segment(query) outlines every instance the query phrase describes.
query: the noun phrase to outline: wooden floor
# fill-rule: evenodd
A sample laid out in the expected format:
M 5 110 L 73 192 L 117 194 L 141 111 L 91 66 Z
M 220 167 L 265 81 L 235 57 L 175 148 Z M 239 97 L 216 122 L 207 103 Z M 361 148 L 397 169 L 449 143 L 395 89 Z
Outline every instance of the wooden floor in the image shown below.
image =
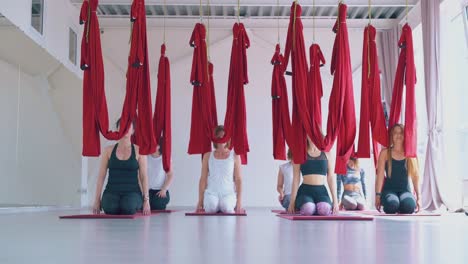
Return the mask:
M 426 264 L 435 263 L 453 264 L 468 263 L 468 217 L 463 214 L 451 214 L 438 217 L 392 217 L 378 218 L 370 222 L 328 221 L 291 221 L 277 217 L 267 208 L 248 208 L 248 216 L 240 217 L 203 217 L 185 216 L 183 211 L 130 220 L 59 220 L 59 215 L 80 213 L 74 210 L 34 212 L 0 211 L 0 263 L 85 263 L 89 264 L 122 263 L 173 263 L 208 264 L 253 263 L 258 264 L 321 263 L 332 264 L 336 263 L 359 264 L 374 263 L 385 264 L 422 263 Z

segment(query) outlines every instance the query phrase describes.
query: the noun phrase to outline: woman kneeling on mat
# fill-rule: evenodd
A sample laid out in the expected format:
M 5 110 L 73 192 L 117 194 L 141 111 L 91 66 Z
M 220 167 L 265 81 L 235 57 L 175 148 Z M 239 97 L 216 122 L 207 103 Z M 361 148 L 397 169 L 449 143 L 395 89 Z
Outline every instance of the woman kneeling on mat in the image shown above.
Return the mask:
M 359 162 L 357 158 L 352 157 L 349 161 L 347 167 L 347 174 L 345 175 L 337 174 L 337 190 L 340 207 L 340 209 L 344 208 L 346 210 L 364 210 L 366 202 L 366 194 L 365 175 L 364 170 L 359 168 Z M 342 183 L 343 185 L 344 192 L 342 192 L 341 185 Z
M 288 213 L 294 213 L 299 210 L 302 215 L 308 215 L 308 216 L 316 214 L 323 216 L 338 212 L 338 206 L 336 192 L 336 179 L 331 172 L 331 167 L 328 156 L 325 152 L 321 152 L 312 142 L 308 137 L 307 140 L 307 160 L 302 164 L 293 164 L 293 180 L 291 196 L 291 202 L 288 209 Z M 325 177 L 333 197 L 333 203 L 328 194 L 327 188 L 325 186 Z M 303 176 L 303 182 L 299 187 L 301 171 Z
M 150 208 L 148 190 L 147 165 L 147 156 L 139 155 L 138 146 L 131 144 L 131 136 L 133 132 L 133 125 L 132 123 L 126 135 L 120 139 L 118 143 L 113 146 L 106 147 L 101 157 L 100 168 L 97 182 L 96 195 L 92 213 L 99 214 L 102 207 L 106 214 L 119 215 L 117 214 L 130 215 L 134 214 L 143 207 L 143 214 L 150 214 Z M 107 170 L 109 170 L 109 175 L 107 184 L 101 200 L 101 194 Z M 120 118 L 115 125 L 119 128 L 120 122 Z
M 289 206 L 291 198 L 291 193 L 293 178 L 293 173 L 292 154 L 290 148 L 287 153 L 288 162 L 280 165 L 278 174 L 277 185 L 277 191 L 279 195 L 278 199 L 283 208 L 287 210 Z
M 170 195 L 168 189 L 173 179 L 172 167 L 166 174 L 163 167 L 162 154 L 163 142 L 162 137 L 159 141 L 158 146 L 156 152 L 148 156 L 148 168 L 149 190 L 150 204 L 151 210 L 165 210 L 167 205 L 170 200 Z
M 203 155 L 202 170 L 199 185 L 199 198 L 197 206 L 197 211 L 203 210 L 207 213 L 215 213 L 219 212 L 226 213 L 242 212 L 241 200 L 242 184 L 240 169 L 240 157 L 229 149 L 229 143 L 214 143 L 214 152 L 208 152 Z M 220 138 L 224 137 L 225 131 L 223 126 L 218 126 L 215 130 L 215 137 Z
M 398 124 L 390 129 L 390 147 L 381 151 L 379 156 L 376 183 L 376 196 L 375 203 L 376 209 L 380 211 L 382 205 L 385 213 L 390 214 L 400 213 L 405 214 L 411 214 L 418 211 L 420 207 L 419 176 L 417 158 L 409 158 L 405 156 L 404 147 L 404 127 Z M 414 188 L 416 200 L 411 192 L 409 177 L 411 177 Z

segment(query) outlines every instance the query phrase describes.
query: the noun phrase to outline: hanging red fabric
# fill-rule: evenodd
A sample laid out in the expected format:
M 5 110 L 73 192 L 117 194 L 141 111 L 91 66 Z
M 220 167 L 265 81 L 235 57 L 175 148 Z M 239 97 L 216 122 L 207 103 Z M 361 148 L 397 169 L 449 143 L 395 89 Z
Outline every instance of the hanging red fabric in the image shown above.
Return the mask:
M 394 85 L 392 97 L 391 110 L 389 124 L 390 128 L 399 122 L 401 112 L 403 89 L 405 84 L 406 88 L 405 120 L 405 156 L 410 157 L 417 157 L 417 132 L 415 96 L 416 72 L 414 59 L 414 55 L 412 35 L 412 28 L 407 24 L 405 24 L 402 29 L 402 34 L 399 41 L 400 53 Z
M 362 81 L 361 98 L 360 121 L 358 148 L 356 153 L 356 157 L 361 158 L 370 158 L 370 143 L 372 140 L 374 159 L 374 165 L 376 165 L 377 159 L 379 152 L 379 144 L 385 146 L 387 145 L 388 140 L 386 124 L 381 99 L 380 70 L 378 64 L 378 60 L 376 42 L 376 30 L 372 25 L 368 25 L 364 31 L 363 53 L 362 60 Z M 370 123 L 372 134 L 372 138 L 370 137 L 369 125 Z
M 326 62 L 322 52 L 318 44 L 312 44 L 309 50 L 310 58 L 309 83 L 309 89 L 308 89 L 310 93 L 308 97 L 309 112 L 311 113 L 312 123 L 318 125 L 316 126 L 322 128 L 321 100 L 323 96 L 323 88 L 321 76 L 320 69 Z
M 228 91 L 227 106 L 224 123 L 225 131 L 225 136 L 220 139 L 214 139 L 215 142 L 225 142 L 231 138 L 231 145 L 237 155 L 241 156 L 242 164 L 247 164 L 247 153 L 250 151 L 248 142 L 247 131 L 245 95 L 244 90 L 244 85 L 248 83 L 247 54 L 247 50 L 250 46 L 250 42 L 244 26 L 242 23 L 235 23 L 233 27 L 233 39 L 231 53 L 230 67 L 228 81 Z
M 302 8 L 295 0 L 291 7 L 290 17 L 284 55 L 284 69 L 286 69 L 288 65 L 290 56 L 291 58 L 292 70 L 292 89 L 293 103 L 291 131 L 291 136 L 289 146 L 293 155 L 293 161 L 297 164 L 301 164 L 305 162 L 306 158 L 306 135 L 311 136 L 311 119 L 307 104 L 307 84 L 308 86 L 307 67 L 308 69 L 306 58 L 303 31 L 303 25 L 301 19 Z
M 277 160 L 286 160 L 286 153 L 285 142 L 290 142 L 290 132 L 291 126 L 289 112 L 288 97 L 285 78 L 284 76 L 285 72 L 283 55 L 280 52 L 280 47 L 277 43 L 275 52 L 271 60 L 271 64 L 275 66 L 273 68 L 271 94 L 272 100 L 273 148 L 273 157 Z
M 213 78 L 213 65 L 208 62 L 206 40 L 206 30 L 204 24 L 197 23 L 194 29 L 189 43 L 194 49 L 192 64 L 192 68 L 190 81 L 193 86 L 192 109 L 190 137 L 188 151 L 189 154 L 202 154 L 211 151 L 211 143 L 213 136 L 213 130 L 217 124 L 217 117 Z
M 343 95 L 343 107 L 342 118 L 338 132 L 337 145 L 337 153 L 335 173 L 340 174 L 345 174 L 347 170 L 347 164 L 351 156 L 354 152 L 354 142 L 356 134 L 356 126 L 352 77 L 348 32 L 346 21 L 347 7 L 345 4 L 340 3 L 338 17 L 334 29 L 336 36 L 333 51 L 331 67 L 331 72 L 334 76 L 334 80 L 333 84 L 334 88 L 341 87 Z
M 171 167 L 172 134 L 171 131 L 171 90 L 170 67 L 170 63 L 168 58 L 165 53 L 166 51 L 166 47 L 164 43 L 161 47 L 161 53 L 158 70 L 158 81 L 154 115 L 153 118 L 154 132 L 154 136 L 157 141 L 162 137 L 163 146 L 162 153 L 163 168 L 167 173 Z
M 85 25 L 81 47 L 82 53 L 80 65 L 84 71 L 83 88 L 83 156 L 100 156 L 100 145 L 99 130 L 106 139 L 117 140 L 124 136 L 128 130 L 132 121 L 137 117 L 135 130 L 136 142 L 140 147 L 140 154 L 146 155 L 155 151 L 155 142 L 152 131 L 151 112 L 151 97 L 146 32 L 146 16 L 144 0 L 134 0 L 132 6 L 131 19 L 133 23 L 133 27 L 130 53 L 128 63 L 126 95 L 122 112 L 119 131 L 115 132 L 109 130 L 108 112 L 104 87 L 104 71 L 98 19 L 96 12 L 99 0 L 84 0 L 80 14 L 80 23 Z M 135 114 L 138 106 L 138 116 Z

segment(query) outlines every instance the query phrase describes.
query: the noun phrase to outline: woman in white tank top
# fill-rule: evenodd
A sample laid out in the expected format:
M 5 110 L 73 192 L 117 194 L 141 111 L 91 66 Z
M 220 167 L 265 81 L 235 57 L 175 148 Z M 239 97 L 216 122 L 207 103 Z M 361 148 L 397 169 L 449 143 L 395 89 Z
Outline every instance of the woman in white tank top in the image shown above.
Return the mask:
M 215 151 L 203 154 L 202 170 L 199 185 L 199 198 L 197 206 L 197 211 L 203 210 L 208 213 L 215 213 L 220 212 L 227 213 L 242 212 L 241 198 L 242 190 L 242 183 L 240 171 L 240 160 L 239 156 L 229 149 L 228 143 L 219 143 L 214 145 Z M 223 137 L 225 132 L 223 126 L 218 126 L 215 130 L 215 135 L 219 138 Z
M 156 152 L 148 156 L 148 160 L 147 164 L 148 168 L 148 176 L 149 194 L 151 210 L 165 210 L 167 205 L 170 200 L 170 195 L 168 190 L 172 182 L 173 178 L 172 167 L 170 169 L 167 173 L 164 171 L 162 159 L 162 140 L 159 140 L 159 143 Z
M 292 159 L 292 154 L 290 148 L 287 153 L 287 156 L 289 161 L 288 162 L 281 165 L 280 165 L 278 174 L 277 185 L 277 191 L 279 195 L 278 199 L 281 204 L 283 208 L 288 209 L 290 202 L 291 191 L 292 187 L 293 175 L 293 166 L 291 161 Z

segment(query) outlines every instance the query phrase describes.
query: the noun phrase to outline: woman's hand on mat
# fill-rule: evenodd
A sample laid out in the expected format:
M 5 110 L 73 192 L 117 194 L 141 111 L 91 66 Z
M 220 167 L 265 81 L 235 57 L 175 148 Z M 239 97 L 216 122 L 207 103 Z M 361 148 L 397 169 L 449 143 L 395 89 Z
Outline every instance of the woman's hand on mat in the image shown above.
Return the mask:
M 158 197 L 162 198 L 166 198 L 167 194 L 166 196 L 167 193 L 167 190 L 161 189 L 157 194 Z
M 419 198 L 420 197 L 417 197 L 416 204 L 415 213 L 418 213 L 420 210 L 422 206 L 421 202 Z
M 236 203 L 235 212 L 238 213 L 243 213 L 243 211 L 244 211 L 240 202 L 238 202 Z
M 380 196 L 376 196 L 375 201 L 375 207 L 380 213 L 381 211 L 381 201 Z
M 293 214 L 295 213 L 295 204 L 294 202 L 290 202 L 290 204 L 288 208 L 287 212 Z
M 278 197 L 279 202 L 282 203 L 282 202 L 284 198 L 284 193 L 282 192 L 281 191 Z
M 332 212 L 333 214 L 337 214 L 339 211 L 339 205 L 335 200 L 333 203 Z
M 344 206 L 342 202 L 340 202 L 339 205 L 339 209 L 340 211 L 344 209 Z
M 145 215 L 149 215 L 151 212 L 149 200 L 145 200 L 147 201 L 144 201 L 143 206 L 143 214 Z
M 93 214 L 99 214 L 101 210 L 101 207 L 100 200 L 96 200 L 94 203 L 93 208 Z
M 203 203 L 202 202 L 198 202 L 197 206 L 196 207 L 196 212 L 200 212 L 204 210 L 203 205 Z

